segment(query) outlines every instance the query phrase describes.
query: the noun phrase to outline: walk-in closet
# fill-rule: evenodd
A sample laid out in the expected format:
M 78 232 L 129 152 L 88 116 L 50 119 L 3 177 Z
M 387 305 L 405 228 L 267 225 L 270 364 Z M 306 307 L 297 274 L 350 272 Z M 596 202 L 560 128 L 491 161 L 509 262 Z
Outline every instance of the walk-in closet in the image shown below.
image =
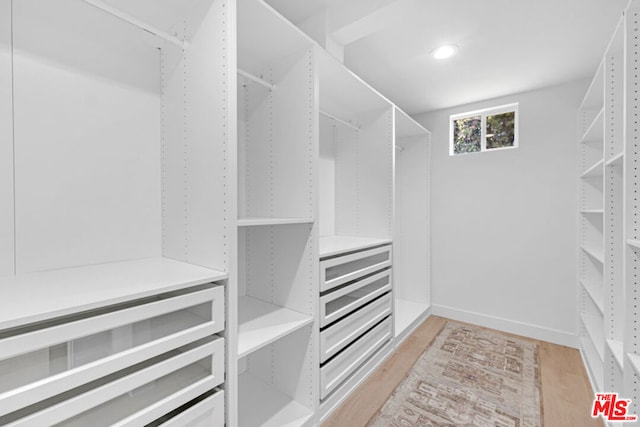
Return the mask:
M 401 0 L 45 0 L 0 0 L 0 426 L 323 427 L 369 425 L 502 425 L 610 425 L 640 417 L 639 217 L 637 164 L 640 159 L 639 42 L 640 0 L 472 3 Z M 607 409 L 612 396 L 624 404 L 624 413 Z M 444 371 L 440 384 L 431 368 Z M 506 377 L 480 370 L 498 368 Z

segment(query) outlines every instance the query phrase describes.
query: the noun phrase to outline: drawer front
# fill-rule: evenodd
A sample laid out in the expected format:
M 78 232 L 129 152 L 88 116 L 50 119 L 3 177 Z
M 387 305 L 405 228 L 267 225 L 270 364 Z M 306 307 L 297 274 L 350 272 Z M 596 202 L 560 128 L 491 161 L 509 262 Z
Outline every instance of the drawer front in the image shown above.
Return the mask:
M 224 379 L 224 338 L 219 338 L 214 340 L 207 340 L 172 351 L 153 361 L 144 364 L 136 370 L 118 373 L 106 378 L 104 383 L 87 391 L 83 390 L 58 403 L 31 414 L 15 420 L 8 416 L 8 426 L 19 427 L 51 425 L 63 422 L 67 427 L 82 427 L 94 424 L 97 419 L 102 425 L 119 426 L 138 426 L 147 424 L 157 419 L 219 385 Z M 6 421 L 0 418 L 0 423 Z
M 371 249 L 339 257 L 320 261 L 320 290 L 323 292 L 334 288 L 340 285 L 357 279 L 386 267 L 392 266 L 392 250 L 390 245 L 386 245 L 381 247 Z
M 224 327 L 224 287 L 214 287 L 185 294 L 165 295 L 160 299 L 81 319 L 13 336 L 0 340 L 0 417 L 9 413 L 83 385 L 90 382 L 217 333 Z
M 333 359 L 320 368 L 320 391 L 321 399 L 325 398 L 353 373 L 372 355 L 390 339 L 392 334 L 392 327 L 391 318 L 388 318 L 381 323 L 342 352 Z
M 224 390 L 220 390 L 213 395 L 196 404 L 162 424 L 162 427 L 208 427 L 223 426 L 225 422 L 224 411 L 225 407 L 224 402 Z
M 320 348 L 321 352 L 320 357 L 322 363 L 337 353 L 360 336 L 366 331 L 381 320 L 392 313 L 392 298 L 391 293 L 389 293 L 369 304 L 352 314 L 324 330 L 320 334 Z
M 383 294 L 391 290 L 392 286 L 391 280 L 391 270 L 387 269 L 368 277 L 320 297 L 320 326 L 324 327 L 346 315 L 354 311 Z

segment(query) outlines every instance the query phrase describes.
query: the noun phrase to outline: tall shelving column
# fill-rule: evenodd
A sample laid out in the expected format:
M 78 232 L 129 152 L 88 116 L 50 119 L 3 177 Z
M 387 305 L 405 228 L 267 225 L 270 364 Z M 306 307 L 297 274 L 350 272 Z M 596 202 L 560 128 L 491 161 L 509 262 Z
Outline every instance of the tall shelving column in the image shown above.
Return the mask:
M 624 285 L 623 260 L 624 241 L 623 224 L 624 201 L 623 186 L 624 146 L 624 125 L 623 121 L 624 107 L 623 97 L 624 91 L 623 55 L 624 49 L 624 23 L 621 19 L 607 50 L 604 61 L 605 89 L 605 130 L 604 155 L 605 163 L 604 192 L 605 196 L 604 211 L 605 258 L 604 285 L 604 311 L 605 317 L 604 330 L 606 342 L 603 385 L 605 390 L 622 392 L 623 383 Z
M 624 397 L 632 400 L 632 405 L 628 412 L 640 415 L 640 258 L 640 177 L 637 172 L 640 165 L 640 111 L 640 68 L 638 64 L 640 60 L 640 2 L 634 0 L 625 14 L 625 70 L 626 92 L 626 122 L 625 184 L 626 188 L 625 213 L 626 261 L 625 270 L 625 327 L 623 348 L 625 356 L 624 363 Z
M 42 3 L 36 0 L 1 1 L 1 19 L 10 18 L 10 25 L 0 29 L 0 93 L 13 95 L 12 111 L 0 106 L 0 133 L 11 127 L 12 137 L 1 138 L 0 231 L 0 285 L 5 295 L 0 301 L 0 379 L 1 425 L 19 418 L 34 425 L 86 425 L 96 418 L 112 424 L 147 425 L 201 396 L 204 404 L 215 393 L 213 423 L 224 423 L 225 338 L 224 297 L 229 281 L 235 242 L 228 229 L 235 221 L 235 197 L 227 189 L 235 176 L 225 167 L 235 148 L 234 137 L 227 131 L 236 118 L 228 113 L 231 31 L 224 12 L 228 0 L 141 2 L 102 2 L 70 0 Z M 15 213 L 10 234 L 15 247 L 5 250 L 5 206 Z M 12 345 L 37 330 L 41 337 L 26 347 Z M 5 175 L 7 157 L 16 168 Z M 13 78 L 6 79 L 7 62 Z M 179 417 L 194 415 L 189 409 Z
M 317 232 L 315 222 L 317 206 L 317 178 L 315 174 L 317 159 L 317 90 L 313 43 L 296 28 L 264 3 L 251 0 L 237 0 L 238 108 L 238 217 L 237 224 L 238 246 L 238 288 L 232 304 L 237 313 L 237 342 L 230 355 L 232 367 L 231 380 L 234 389 L 229 398 L 228 426 L 300 426 L 313 424 L 317 401 L 317 338 L 316 317 L 318 301 L 317 292 Z
M 393 182 L 393 105 L 324 50 L 317 47 L 319 95 L 319 234 L 320 289 L 318 293 L 320 300 L 320 347 L 321 359 L 316 368 L 320 374 L 320 409 L 318 415 L 320 422 L 356 388 L 393 349 L 392 315 L 393 309 L 392 286 Z
M 604 291 L 603 287 L 604 267 L 604 238 L 603 234 L 604 214 L 603 174 L 604 169 L 604 64 L 602 62 L 579 109 L 579 141 L 581 154 L 580 161 L 580 248 L 579 271 L 581 303 L 580 315 L 581 347 L 593 384 L 598 390 L 602 389 L 605 339 L 604 334 Z
M 394 110 L 395 118 L 395 170 L 394 237 L 394 333 L 397 345 L 423 320 L 428 316 L 430 305 L 430 222 L 429 217 L 430 157 L 431 134 L 396 106 Z

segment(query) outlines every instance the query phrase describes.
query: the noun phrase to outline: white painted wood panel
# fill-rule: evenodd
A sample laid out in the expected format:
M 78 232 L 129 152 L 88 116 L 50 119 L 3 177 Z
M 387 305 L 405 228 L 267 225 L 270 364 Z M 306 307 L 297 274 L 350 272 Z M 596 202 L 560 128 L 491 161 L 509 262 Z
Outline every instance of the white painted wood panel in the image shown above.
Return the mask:
M 277 77 L 277 89 L 272 91 L 273 101 L 273 111 L 272 124 L 274 141 L 273 154 L 273 211 L 275 216 L 291 216 L 314 217 L 313 191 L 315 176 L 314 155 L 317 149 L 317 102 L 315 76 L 313 58 L 313 50 L 309 48 L 301 54 L 297 53 L 290 59 L 279 62 L 273 71 Z
M 429 240 L 429 145 L 428 138 L 425 134 L 421 136 L 400 139 L 395 142 L 402 147 L 402 151 L 396 152 L 395 197 L 394 250 L 394 294 L 396 298 L 428 305 L 430 292 L 429 285 L 430 263 Z
M 313 335 L 313 325 L 309 325 L 285 336 L 276 342 L 246 357 L 247 372 L 260 379 L 278 392 L 283 394 L 312 411 L 317 403 L 317 384 L 314 379 L 318 370 L 318 350 L 315 342 L 311 339 Z M 243 406 L 241 401 L 241 414 Z M 263 399 L 269 399 L 265 395 Z
M 314 258 L 313 253 L 312 224 L 291 224 L 283 228 L 278 226 L 254 227 L 244 230 L 245 260 L 246 271 L 244 276 L 246 281 L 241 288 L 245 290 L 246 294 L 264 301 L 310 315 L 315 312 L 314 299 L 314 288 L 317 278 L 317 262 Z
M 379 238 L 391 237 L 393 216 L 393 166 L 394 134 L 392 112 L 392 108 L 388 108 L 379 113 L 372 113 L 373 117 L 365 122 L 362 127 L 359 142 L 359 151 L 360 155 L 358 169 L 358 211 L 359 217 L 358 231 L 360 236 L 381 237 Z
M 269 427 L 291 427 L 303 425 L 313 416 L 313 411 L 275 389 L 250 373 L 241 374 L 239 381 L 240 395 L 239 426 L 244 427 L 260 426 Z
M 13 274 L 14 270 L 14 191 L 13 168 L 13 108 L 12 85 L 11 22 L 11 0 L 0 0 L 0 7 L 0 277 Z
M 186 238 L 188 242 L 187 262 L 227 271 L 228 264 L 230 221 L 235 219 L 235 208 L 232 204 L 230 175 L 229 160 L 234 158 L 235 135 L 230 129 L 235 117 L 234 75 L 231 71 L 232 64 L 229 52 L 233 42 L 224 2 L 219 1 L 210 3 L 209 8 L 200 15 L 191 14 L 186 20 L 187 35 L 193 34 L 189 39 L 189 47 L 185 55 L 187 120 L 184 129 L 187 147 L 185 160 L 187 169 L 186 193 L 188 217 Z
M 334 123 L 324 116 L 320 116 L 319 123 L 319 163 L 318 170 L 319 178 L 319 236 L 331 236 L 336 234 L 335 229 L 335 197 L 336 192 L 335 167 L 335 130 Z
M 158 93 L 150 90 L 149 83 L 137 85 L 140 71 L 151 72 L 147 67 L 157 60 L 157 51 L 126 30 L 109 43 L 91 44 L 99 32 L 119 31 L 123 26 L 114 18 L 88 13 L 76 2 L 61 0 L 54 8 L 33 0 L 14 2 L 14 37 L 15 121 L 17 272 L 21 273 L 159 255 L 160 240 L 159 133 L 160 113 Z M 93 73 L 93 59 L 97 51 L 111 60 L 107 73 Z M 82 28 L 64 26 L 69 14 L 78 11 Z M 142 52 L 139 58 L 131 58 L 130 50 Z M 95 29 L 84 28 L 88 24 L 95 24 Z M 82 39 L 69 44 L 71 37 Z M 49 51 L 44 49 L 53 45 L 58 47 Z
M 360 132 L 340 124 L 335 124 L 334 133 L 335 159 L 335 235 L 361 236 L 359 228 L 360 207 L 359 202 L 359 163 L 361 159 L 360 146 Z

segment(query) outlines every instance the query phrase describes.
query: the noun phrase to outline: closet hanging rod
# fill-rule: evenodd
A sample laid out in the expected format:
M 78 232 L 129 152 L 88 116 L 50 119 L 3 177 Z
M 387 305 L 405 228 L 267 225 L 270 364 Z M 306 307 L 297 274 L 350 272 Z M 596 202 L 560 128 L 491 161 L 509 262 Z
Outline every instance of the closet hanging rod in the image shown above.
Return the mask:
M 361 129 L 357 126 L 348 121 L 339 118 L 335 116 L 324 111 L 320 110 L 320 114 L 323 115 L 328 118 L 344 125 L 358 131 Z
M 133 25 L 179 47 L 186 48 L 189 44 L 151 25 L 147 24 L 140 20 L 100 0 L 82 0 L 86 3 L 113 16 Z
M 257 83 L 265 87 L 270 90 L 274 90 L 276 86 L 272 84 L 263 79 L 260 78 L 246 71 L 242 70 L 238 68 L 237 70 L 237 74 L 247 79 Z

